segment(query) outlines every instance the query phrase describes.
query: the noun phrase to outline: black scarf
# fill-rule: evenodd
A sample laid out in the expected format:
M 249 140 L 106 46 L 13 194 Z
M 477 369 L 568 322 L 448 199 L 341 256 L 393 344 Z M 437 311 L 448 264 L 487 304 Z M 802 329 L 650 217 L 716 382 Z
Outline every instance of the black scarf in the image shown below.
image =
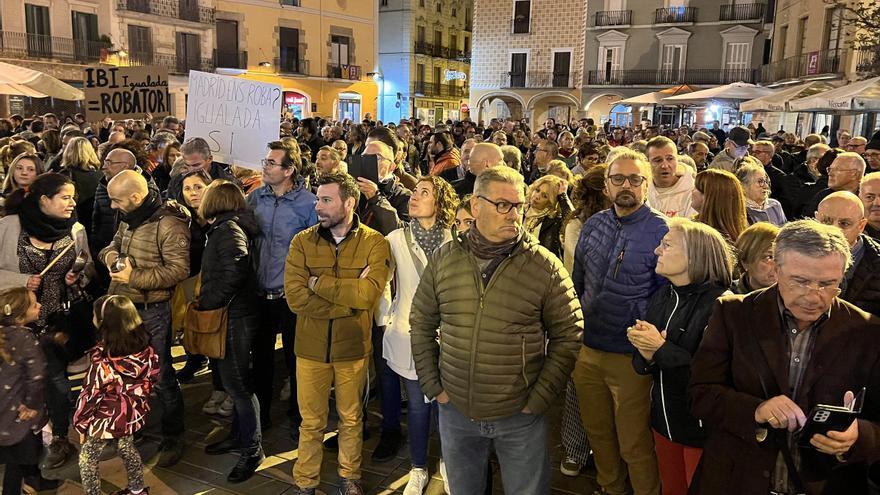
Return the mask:
M 507 241 L 500 243 L 491 242 L 482 235 L 477 228 L 475 222 L 467 232 L 467 238 L 470 249 L 474 255 L 481 259 L 492 260 L 505 257 L 511 254 L 513 250 L 522 238 L 522 234 Z
M 30 236 L 34 237 L 43 242 L 49 243 L 53 243 L 71 234 L 72 228 L 77 221 L 74 215 L 67 219 L 56 218 L 48 216 L 40 209 L 39 202 L 35 194 L 28 194 L 21 205 L 19 212 L 18 212 L 22 230 Z
M 162 201 L 158 194 L 154 191 L 150 190 L 144 202 L 135 209 L 130 212 L 123 215 L 122 219 L 127 224 L 130 231 L 134 231 L 154 214 L 156 210 L 162 206 Z

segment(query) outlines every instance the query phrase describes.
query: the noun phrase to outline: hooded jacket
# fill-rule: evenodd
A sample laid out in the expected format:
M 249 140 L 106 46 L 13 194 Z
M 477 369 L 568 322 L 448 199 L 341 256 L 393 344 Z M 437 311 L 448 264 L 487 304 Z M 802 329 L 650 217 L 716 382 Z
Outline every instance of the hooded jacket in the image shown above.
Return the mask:
M 152 388 L 158 379 L 159 371 L 159 358 L 152 347 L 148 346 L 138 353 L 126 356 L 110 356 L 100 344 L 89 352 L 90 366 L 83 381 L 82 389 L 78 398 L 73 419 L 74 428 L 84 436 L 105 439 L 118 438 L 136 433 L 145 425 L 150 408 L 149 400 Z
M 648 188 L 648 198 L 647 202 L 650 207 L 659 211 L 668 217 L 678 217 L 692 218 L 697 212 L 691 206 L 692 193 L 695 187 L 695 181 L 694 177 L 690 171 L 685 171 L 673 186 L 666 188 L 659 188 L 651 181 Z
M 147 221 L 132 231 L 124 221 L 120 222 L 117 232 L 109 246 L 101 250 L 99 259 L 107 265 L 111 264 L 121 255 L 126 255 L 133 268 L 128 285 L 112 281 L 107 294 L 125 295 L 136 303 L 151 303 L 169 300 L 176 285 L 180 282 L 189 277 L 190 238 L 190 217 L 186 208 L 174 201 L 166 201 L 156 209 Z

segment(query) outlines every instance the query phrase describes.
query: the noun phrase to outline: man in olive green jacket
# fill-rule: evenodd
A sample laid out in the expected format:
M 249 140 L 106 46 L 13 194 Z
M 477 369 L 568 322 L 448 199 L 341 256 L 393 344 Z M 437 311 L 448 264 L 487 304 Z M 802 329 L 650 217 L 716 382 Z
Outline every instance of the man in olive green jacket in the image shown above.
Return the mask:
M 535 495 L 549 492 L 549 459 L 543 413 L 553 401 L 561 400 L 563 388 L 573 368 L 583 328 L 581 308 L 569 276 L 561 262 L 530 235 L 523 233 L 524 181 L 516 171 L 506 167 L 492 167 L 478 176 L 471 205 L 476 221 L 469 231 L 441 247 L 424 271 L 412 307 L 410 320 L 413 355 L 420 384 L 426 397 L 438 399 L 442 450 L 452 494 L 483 494 L 490 443 L 494 443 L 502 468 L 505 492 Z
M 292 241 L 285 268 L 285 294 L 290 308 L 297 316 L 295 340 L 297 395 L 302 421 L 300 428 L 299 456 L 293 472 L 296 494 L 312 494 L 319 483 L 323 449 L 322 441 L 327 422 L 330 389 L 334 384 L 339 423 L 339 474 L 342 479 L 341 494 L 360 495 L 363 407 L 363 400 L 371 350 L 371 332 L 373 317 L 389 275 L 390 265 L 390 249 L 388 243 L 380 233 L 360 223 L 354 212 L 360 192 L 352 177 L 343 173 L 332 173 L 319 177 L 316 210 L 319 223 L 297 234 Z

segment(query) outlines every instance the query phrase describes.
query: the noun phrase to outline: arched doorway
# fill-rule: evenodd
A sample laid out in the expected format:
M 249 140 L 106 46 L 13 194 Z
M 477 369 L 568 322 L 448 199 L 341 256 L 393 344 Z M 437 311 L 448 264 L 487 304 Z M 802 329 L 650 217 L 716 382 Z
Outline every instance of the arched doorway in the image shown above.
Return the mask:
M 559 91 L 547 91 L 533 96 L 529 101 L 527 107 L 527 113 L 530 117 L 530 121 L 537 125 L 537 123 L 545 121 L 550 118 L 554 119 L 557 123 L 569 123 L 572 119 L 576 119 L 580 103 L 579 99 L 570 93 Z
M 506 119 L 504 118 L 521 119 L 523 116 L 523 112 L 525 105 L 520 96 L 512 93 L 500 92 L 495 92 L 480 96 L 477 100 L 476 107 L 476 112 L 471 107 L 470 115 L 476 114 L 476 122 L 487 122 L 493 118 Z
M 607 121 L 612 120 L 612 116 L 619 121 L 624 119 L 622 114 L 627 107 L 631 113 L 631 109 L 632 108 L 616 103 L 622 99 L 621 95 L 613 94 L 599 94 L 590 99 L 585 106 L 586 118 L 592 118 L 596 123 L 600 125 Z M 631 114 L 630 115 L 628 122 L 632 122 Z
M 357 122 L 361 122 L 361 95 L 353 92 L 343 92 L 338 94 L 337 111 L 337 119 L 340 121 L 347 119 Z

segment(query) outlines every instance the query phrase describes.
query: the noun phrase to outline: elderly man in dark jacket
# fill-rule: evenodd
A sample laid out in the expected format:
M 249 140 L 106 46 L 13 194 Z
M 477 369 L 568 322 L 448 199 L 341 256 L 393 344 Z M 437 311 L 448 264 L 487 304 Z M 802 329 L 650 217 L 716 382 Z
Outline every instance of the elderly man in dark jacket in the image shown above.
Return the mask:
M 594 452 L 599 484 L 608 494 L 625 494 L 627 472 L 622 466 L 629 466 L 629 478 L 636 495 L 660 495 L 660 482 L 650 426 L 650 377 L 636 374 L 631 364 L 635 349 L 627 338 L 626 329 L 645 316 L 648 301 L 655 291 L 666 284 L 666 280 L 654 272 L 658 257 L 654 252 L 668 230 L 663 214 L 645 205 L 648 185 L 651 181 L 651 168 L 641 153 L 623 152 L 611 163 L 607 171 L 606 188 L 614 206 L 591 217 L 584 225 L 575 253 L 575 262 L 572 277 L 584 311 L 585 327 L 583 342 L 573 376 L 584 426 Z
M 699 351 L 693 360 L 690 390 L 693 415 L 708 425 L 710 433 L 689 493 L 710 495 L 732 493 L 747 495 L 765 495 L 769 493 L 866 494 L 867 466 L 880 460 L 880 397 L 867 392 L 859 417 L 842 431 L 830 431 L 802 440 L 795 432 L 806 424 L 816 404 L 841 405 L 851 401 L 854 393 L 880 390 L 880 342 L 876 337 L 880 320 L 836 297 L 850 259 L 850 247 L 839 229 L 804 219 L 782 227 L 774 250 L 779 284 L 749 294 L 723 297 L 717 302 Z
M 538 495 L 549 493 L 549 463 L 544 412 L 559 399 L 572 368 L 583 323 L 580 308 L 570 280 L 560 261 L 523 230 L 524 184 L 522 176 L 508 167 L 492 167 L 478 177 L 471 205 L 476 221 L 469 231 L 441 247 L 424 270 L 413 304 L 410 318 L 413 356 L 420 384 L 427 397 L 438 400 L 442 450 L 452 494 L 480 494 L 484 492 L 489 449 L 493 443 L 499 459 L 506 493 Z
M 357 182 L 361 195 L 356 212 L 363 223 L 385 235 L 403 226 L 403 223 L 409 220 L 408 205 L 411 192 L 403 186 L 393 173 L 393 169 L 395 165 L 393 151 L 390 146 L 380 141 L 372 141 L 366 145 L 363 155 L 377 155 L 378 169 L 380 183 L 376 184 L 370 180 L 362 177 L 356 177 Z

